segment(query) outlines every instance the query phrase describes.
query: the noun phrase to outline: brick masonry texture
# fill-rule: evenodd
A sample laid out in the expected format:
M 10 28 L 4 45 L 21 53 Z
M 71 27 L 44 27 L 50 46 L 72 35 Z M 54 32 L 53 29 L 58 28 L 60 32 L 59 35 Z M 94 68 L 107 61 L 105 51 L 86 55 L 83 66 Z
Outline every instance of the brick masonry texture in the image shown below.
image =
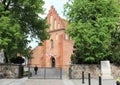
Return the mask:
M 67 24 L 67 21 L 66 21 L 59 16 L 56 11 L 54 7 L 52 5 L 47 16 L 47 23 L 50 24 L 50 28 L 49 28 L 48 32 L 50 35 L 50 39 L 44 41 L 42 46 L 38 46 L 34 49 L 33 50 L 32 60 L 30 61 L 30 65 L 33 66 L 37 65 L 39 67 L 52 67 L 53 62 L 52 61 L 53 57 L 55 60 L 55 65 L 56 67 L 60 67 L 64 68 L 68 67 L 69 63 L 71 62 L 70 59 L 71 55 L 73 52 L 73 42 L 68 35 L 64 32 L 66 28 Z

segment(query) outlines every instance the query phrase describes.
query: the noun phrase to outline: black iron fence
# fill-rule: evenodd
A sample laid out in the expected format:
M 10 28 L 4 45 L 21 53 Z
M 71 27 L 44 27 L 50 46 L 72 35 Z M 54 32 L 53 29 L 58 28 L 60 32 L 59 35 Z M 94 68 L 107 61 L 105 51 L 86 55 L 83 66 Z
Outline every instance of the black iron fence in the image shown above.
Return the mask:
M 47 67 L 42 68 L 44 67 L 38 67 L 37 73 L 36 71 L 35 73 L 34 67 L 29 67 L 29 73 L 28 78 L 30 78 L 34 79 L 32 78 L 37 79 L 35 78 L 42 79 L 62 79 L 62 68 L 58 67 L 53 68 Z

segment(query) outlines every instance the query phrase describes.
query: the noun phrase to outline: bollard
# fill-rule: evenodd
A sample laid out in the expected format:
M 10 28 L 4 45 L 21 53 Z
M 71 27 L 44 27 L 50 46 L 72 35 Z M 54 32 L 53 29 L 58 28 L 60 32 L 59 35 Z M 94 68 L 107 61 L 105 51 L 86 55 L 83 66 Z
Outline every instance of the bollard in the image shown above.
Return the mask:
M 84 84 L 84 71 L 82 71 L 82 84 Z
M 28 67 L 28 80 L 30 77 L 30 67 Z
M 46 79 L 46 68 L 44 68 L 44 79 Z
M 60 79 L 62 79 L 62 68 L 60 68 Z
M 120 82 L 118 81 L 116 81 L 116 85 L 120 85 Z
M 99 75 L 99 85 L 102 85 L 102 82 L 101 75 Z
M 71 65 L 69 68 L 69 79 L 72 79 L 71 73 L 72 69 L 71 71 Z
M 88 85 L 91 85 L 91 80 L 90 73 L 88 73 Z
M 120 79 L 118 78 L 117 77 L 116 84 L 116 85 L 120 85 Z

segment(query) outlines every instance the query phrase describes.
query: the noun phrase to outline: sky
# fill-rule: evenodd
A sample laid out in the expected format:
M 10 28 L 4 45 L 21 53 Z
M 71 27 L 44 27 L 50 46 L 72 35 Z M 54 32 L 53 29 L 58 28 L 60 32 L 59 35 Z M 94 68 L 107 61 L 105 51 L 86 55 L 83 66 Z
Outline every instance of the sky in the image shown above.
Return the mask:
M 57 12 L 61 17 L 63 17 L 62 13 L 63 15 L 63 8 L 64 4 L 69 0 L 44 0 L 45 2 L 44 8 L 48 9 L 46 11 L 47 14 L 49 10 L 51 5 L 53 5 Z
M 49 11 L 51 6 L 53 5 L 59 15 L 59 16 L 64 17 L 63 15 L 63 11 L 64 7 L 63 9 L 65 3 L 69 0 L 43 0 L 45 3 L 43 7 L 46 9 L 45 12 L 45 14 L 40 16 L 42 17 L 46 17 Z M 34 39 L 33 42 L 32 42 L 27 46 L 31 46 L 33 50 L 37 45 L 38 45 Z

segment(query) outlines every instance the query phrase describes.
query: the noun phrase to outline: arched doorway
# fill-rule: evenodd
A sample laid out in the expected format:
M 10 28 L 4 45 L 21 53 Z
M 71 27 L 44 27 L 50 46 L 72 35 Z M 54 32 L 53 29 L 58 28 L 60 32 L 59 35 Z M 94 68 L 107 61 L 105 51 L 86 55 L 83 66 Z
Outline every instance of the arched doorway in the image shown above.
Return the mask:
M 51 67 L 55 67 L 55 59 L 52 55 L 51 60 Z

